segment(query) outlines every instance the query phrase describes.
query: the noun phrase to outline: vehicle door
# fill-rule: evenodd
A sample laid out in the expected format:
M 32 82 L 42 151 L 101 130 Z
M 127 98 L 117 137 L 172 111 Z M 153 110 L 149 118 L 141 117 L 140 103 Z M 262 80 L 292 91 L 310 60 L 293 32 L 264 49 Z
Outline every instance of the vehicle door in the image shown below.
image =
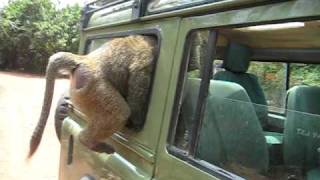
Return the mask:
M 152 36 L 157 39 L 157 49 L 151 89 L 149 93 L 149 105 L 144 126 L 140 131 L 136 131 L 125 128 L 111 137 L 107 141 L 115 147 L 116 153 L 112 154 L 98 153 L 89 150 L 79 143 L 78 136 L 80 132 L 86 124 L 86 117 L 69 104 L 69 117 L 65 119 L 62 128 L 60 170 L 60 180 L 79 179 L 83 177 L 95 179 L 126 179 L 130 180 L 137 179 L 150 179 L 153 177 L 155 164 L 155 155 L 157 151 L 158 142 L 162 125 L 163 113 L 164 113 L 173 61 L 173 57 L 180 20 L 180 18 L 169 18 L 159 20 L 128 23 L 122 23 L 122 25 L 101 27 L 90 27 L 83 30 L 80 51 L 85 54 L 97 48 L 107 41 L 115 38 L 138 34 Z
M 225 167 L 218 163 L 211 163 L 197 154 L 199 149 L 199 137 L 203 135 L 200 128 L 206 126 L 203 121 L 205 109 L 210 105 L 203 103 L 210 93 L 208 89 L 211 84 L 210 75 L 213 70 L 213 60 L 220 58 L 216 56 L 219 49 L 216 45 L 221 42 L 217 39 L 221 28 L 243 27 L 251 25 L 257 25 L 281 22 L 290 22 L 302 18 L 310 19 L 315 18 L 319 18 L 319 1 L 314 0 L 310 1 L 297 0 L 240 9 L 221 12 L 214 14 L 184 18 L 181 23 L 176 51 L 175 52 L 172 77 L 170 85 L 162 129 L 157 154 L 155 179 L 164 180 L 170 179 L 181 180 L 192 180 L 197 179 L 201 180 L 218 179 L 242 179 L 239 174 L 237 175 L 232 171 L 232 167 Z M 200 57 L 204 60 L 198 67 L 198 72 L 190 73 L 192 69 L 191 64 L 192 58 Z M 203 151 L 210 147 L 218 149 L 220 145 L 202 144 Z M 218 135 L 224 133 L 222 129 L 221 132 L 211 131 L 211 138 L 219 138 Z M 189 102 L 189 109 L 182 113 L 184 100 Z M 179 121 L 184 115 L 183 113 L 188 116 L 184 122 Z M 187 84 L 187 75 L 194 82 Z M 193 91 L 183 91 L 187 88 L 193 88 Z M 254 144 L 250 144 L 248 148 L 252 147 L 252 152 L 254 149 Z M 266 163 L 269 158 L 261 156 L 260 159 L 264 158 Z M 249 169 L 240 169 L 244 172 L 249 172 Z M 203 52 L 198 56 L 195 51 Z M 244 113 L 239 111 L 238 115 L 239 117 Z M 239 88 L 239 85 L 233 85 L 234 88 Z M 226 115 L 227 111 L 225 111 L 221 116 Z M 190 98 L 193 92 L 194 99 Z M 217 152 L 223 154 L 224 150 Z M 215 102 L 213 101 L 211 105 L 213 106 Z M 197 39 L 200 33 L 201 37 Z M 181 131 L 181 122 L 183 127 Z M 250 138 L 256 138 L 250 135 Z M 237 140 L 236 144 L 241 142 Z M 203 48 L 201 44 L 205 44 Z

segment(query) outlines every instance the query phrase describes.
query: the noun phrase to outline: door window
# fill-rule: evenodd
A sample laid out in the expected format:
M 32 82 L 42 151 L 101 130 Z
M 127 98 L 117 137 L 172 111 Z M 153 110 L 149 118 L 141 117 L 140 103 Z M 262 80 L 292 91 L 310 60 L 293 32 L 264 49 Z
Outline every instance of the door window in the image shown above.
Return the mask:
M 243 28 L 211 30 L 207 29 L 191 31 L 186 42 L 185 52 L 180 71 L 180 77 L 176 97 L 176 110 L 173 116 L 172 131 L 169 141 L 169 150 L 177 156 L 191 163 L 197 162 L 197 165 L 209 167 L 216 173 L 222 172 L 227 175 L 233 174 L 250 179 L 285 179 L 292 176 L 298 179 L 306 179 L 308 173 L 312 173 L 318 166 L 318 157 L 320 118 L 319 104 L 320 98 L 320 91 L 317 65 L 290 63 L 290 59 L 286 59 L 287 63 L 277 62 L 263 62 L 258 57 L 274 59 L 286 57 L 293 58 L 292 62 L 301 60 L 291 55 L 302 53 L 299 57 L 308 56 L 308 52 L 301 48 L 300 40 L 306 48 L 310 48 L 307 43 L 309 39 L 296 39 L 297 34 L 306 31 L 313 31 L 313 26 L 299 27 L 294 32 L 291 27 L 287 29 L 274 29 L 264 30 L 260 28 Z M 269 117 L 269 111 L 282 112 L 278 117 Z M 273 35 L 285 33 L 286 37 Z M 253 58 L 260 62 L 250 62 Z M 270 128 L 271 125 L 282 128 Z M 266 54 L 269 50 L 271 54 Z M 320 48 L 320 44 L 316 45 Z

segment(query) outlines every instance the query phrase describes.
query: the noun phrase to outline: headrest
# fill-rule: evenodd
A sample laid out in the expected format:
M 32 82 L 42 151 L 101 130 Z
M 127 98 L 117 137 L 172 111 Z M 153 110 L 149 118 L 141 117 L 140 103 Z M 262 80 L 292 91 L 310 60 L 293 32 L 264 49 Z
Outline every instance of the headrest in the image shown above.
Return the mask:
M 244 45 L 234 42 L 230 42 L 228 46 L 226 51 L 225 56 L 223 63 L 223 67 L 227 70 L 233 72 L 241 73 L 245 73 L 248 70 L 250 62 L 250 56 L 252 55 L 252 51 L 251 50 L 248 46 Z
M 319 102 L 320 100 L 320 87 L 315 86 L 311 86 L 301 85 L 302 86 L 298 86 L 292 87 L 289 91 L 288 89 L 287 102 L 287 109 L 303 112 L 315 114 L 320 114 Z

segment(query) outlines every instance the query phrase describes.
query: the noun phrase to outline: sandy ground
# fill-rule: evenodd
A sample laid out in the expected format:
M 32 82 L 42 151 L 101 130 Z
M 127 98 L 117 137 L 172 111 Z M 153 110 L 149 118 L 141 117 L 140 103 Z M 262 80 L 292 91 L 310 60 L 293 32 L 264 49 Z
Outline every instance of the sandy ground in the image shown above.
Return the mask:
M 60 146 L 55 134 L 53 118 L 53 113 L 51 113 L 46 128 L 41 144 L 31 161 L 27 162 L 26 157 L 28 150 L 30 137 L 39 117 L 42 103 L 45 82 L 43 77 L 22 74 L 14 73 L 0 72 L 0 180 L 57 180 L 58 178 Z M 66 88 L 68 84 L 68 80 L 61 79 L 56 81 L 54 100 L 51 112 L 55 108 L 55 105 L 60 95 Z

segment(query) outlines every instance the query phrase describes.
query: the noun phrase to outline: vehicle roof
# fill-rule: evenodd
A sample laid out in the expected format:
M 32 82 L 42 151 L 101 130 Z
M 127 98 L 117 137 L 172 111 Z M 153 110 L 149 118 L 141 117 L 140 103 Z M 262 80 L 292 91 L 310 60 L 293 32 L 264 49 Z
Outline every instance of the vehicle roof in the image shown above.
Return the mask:
M 317 21 L 297 22 L 285 23 L 277 24 L 273 24 L 258 26 L 254 26 L 239 28 L 222 29 L 220 32 L 221 35 L 228 39 L 232 39 L 234 41 L 240 42 L 254 48 L 320 48 L 320 38 L 319 34 L 320 30 L 320 20 L 315 20 Z
M 218 46 L 218 57 L 223 59 L 223 54 L 229 42 L 237 42 L 249 46 L 253 51 L 253 55 L 252 59 L 264 61 L 294 62 L 309 63 L 320 63 L 320 38 L 319 34 L 320 30 L 320 20 L 315 20 L 313 21 L 295 22 L 272 24 L 234 28 L 223 28 L 218 30 L 219 34 L 217 46 Z
M 95 9 L 90 8 L 86 17 L 88 22 L 83 31 L 89 31 L 102 28 L 124 24 L 136 23 L 137 21 L 145 21 L 165 18 L 168 17 L 187 17 L 183 20 L 189 23 L 190 27 L 196 23 L 200 24 L 197 28 L 203 28 L 213 26 L 213 25 L 219 29 L 219 35 L 218 46 L 225 47 L 229 40 L 240 42 L 247 45 L 254 49 L 254 58 L 257 60 L 311 62 L 314 63 L 320 63 L 319 57 L 320 53 L 319 49 L 320 43 L 318 34 L 320 26 L 319 21 L 299 22 L 299 19 L 319 19 L 318 7 L 320 7 L 319 0 L 314 0 L 306 1 L 302 0 L 292 1 L 276 1 L 280 3 L 273 1 L 262 1 L 267 5 L 255 4 L 256 0 L 227 0 L 199 5 L 186 8 L 160 12 L 151 14 L 145 13 L 141 15 L 134 17 L 134 3 L 137 1 L 129 0 L 114 0 L 112 5 L 110 0 L 104 0 L 110 2 L 109 4 L 101 4 Z M 303 23 L 303 27 L 301 26 L 286 28 L 270 28 L 267 30 L 258 30 L 256 26 L 252 26 L 261 20 L 268 24 L 283 22 L 284 21 L 279 19 L 290 19 L 289 22 L 297 21 L 297 23 Z M 231 25 L 239 28 L 232 28 L 227 25 Z
M 96 0 L 98 1 L 93 1 L 87 4 L 84 9 L 84 18 L 83 28 L 90 27 L 98 26 L 103 24 L 106 25 L 115 25 L 121 23 L 133 21 L 139 19 L 140 21 L 170 17 L 178 17 L 199 15 L 209 13 L 223 11 L 231 9 L 236 9 L 270 3 L 276 3 L 272 0 L 142 0 L 138 1 L 132 0 Z

